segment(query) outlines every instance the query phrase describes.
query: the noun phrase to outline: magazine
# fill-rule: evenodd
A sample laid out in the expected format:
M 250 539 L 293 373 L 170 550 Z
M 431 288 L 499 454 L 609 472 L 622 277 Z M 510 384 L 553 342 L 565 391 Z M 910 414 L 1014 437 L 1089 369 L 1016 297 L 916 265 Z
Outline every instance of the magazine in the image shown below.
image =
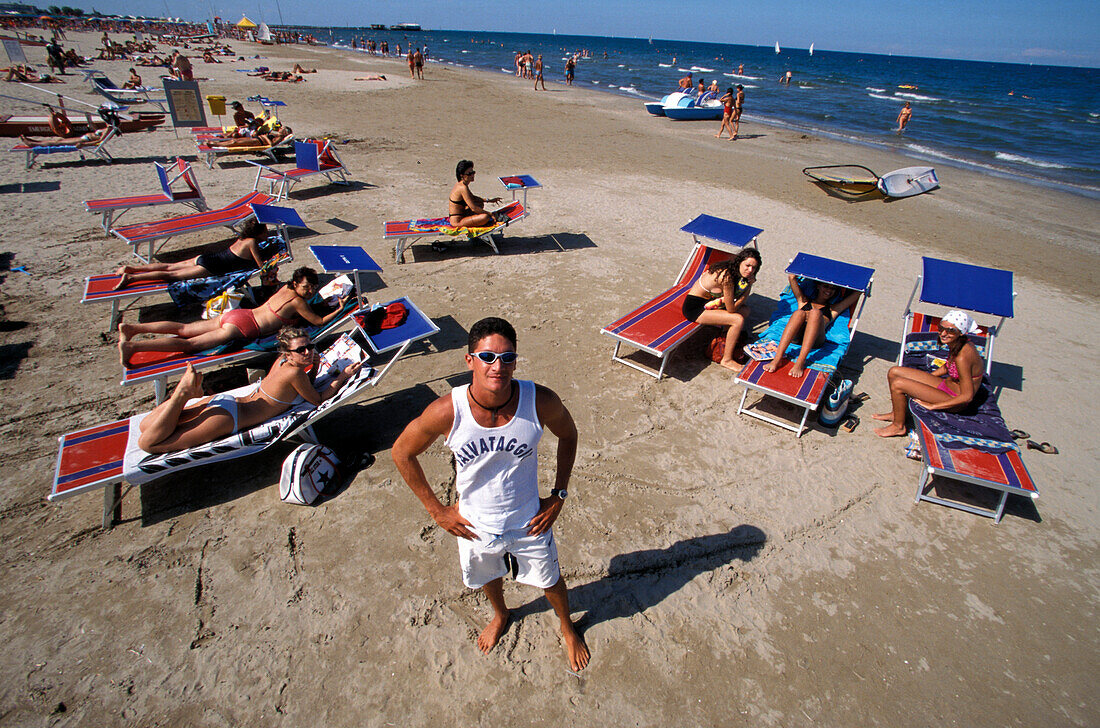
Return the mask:
M 774 359 L 778 351 L 778 342 L 771 340 L 760 340 L 744 346 L 744 350 L 747 355 L 753 359 L 759 361 L 766 361 Z

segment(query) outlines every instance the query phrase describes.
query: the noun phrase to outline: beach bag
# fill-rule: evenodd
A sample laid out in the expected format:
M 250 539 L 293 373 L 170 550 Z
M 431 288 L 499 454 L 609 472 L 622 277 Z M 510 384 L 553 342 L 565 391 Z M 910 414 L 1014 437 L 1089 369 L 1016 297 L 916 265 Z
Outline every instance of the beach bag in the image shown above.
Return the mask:
M 724 351 L 726 336 L 725 329 L 721 333 L 711 340 L 707 347 L 707 354 L 710 360 L 715 363 L 721 363 Z M 741 346 L 747 342 L 748 336 L 748 331 L 743 328 L 734 347 L 735 357 L 735 361 L 739 360 L 737 353 L 740 351 Z
M 333 490 L 337 487 L 339 462 L 334 451 L 322 445 L 303 444 L 296 448 L 283 462 L 280 479 L 280 499 L 284 502 L 300 505 L 310 505 L 328 490 Z
M 852 380 L 845 379 L 841 381 L 826 401 L 818 417 L 820 423 L 827 427 L 836 427 L 844 417 L 848 409 L 853 384 Z
M 226 311 L 240 308 L 244 297 L 243 293 L 239 292 L 235 289 L 229 289 L 220 294 L 209 299 L 205 303 L 202 315 L 202 319 L 208 320 L 216 318 Z

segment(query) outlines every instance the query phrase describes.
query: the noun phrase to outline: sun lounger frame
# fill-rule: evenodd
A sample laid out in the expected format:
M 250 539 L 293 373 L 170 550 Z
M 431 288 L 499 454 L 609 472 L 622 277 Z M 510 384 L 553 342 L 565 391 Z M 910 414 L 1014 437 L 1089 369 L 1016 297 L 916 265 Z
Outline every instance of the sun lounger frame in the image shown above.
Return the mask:
M 170 240 L 178 235 L 219 227 L 225 227 L 235 231 L 237 226 L 256 215 L 254 205 L 269 205 L 276 200 L 270 196 L 260 192 L 251 192 L 221 208 L 163 220 L 112 228 L 110 233 L 132 246 L 134 255 L 144 263 L 150 263 L 155 253 L 159 250 Z M 139 249 L 142 244 L 146 244 L 148 249 L 147 256 L 142 256 Z
M 244 155 L 259 155 L 269 158 L 273 164 L 279 161 L 277 153 L 291 147 L 295 141 L 295 136 L 292 134 L 276 144 L 264 147 L 213 147 L 203 143 L 203 139 L 198 139 L 197 153 L 205 162 L 209 169 L 213 169 L 215 162 L 221 157 Z
M 330 140 L 308 140 L 294 142 L 296 168 L 284 171 L 274 169 L 259 162 L 246 160 L 250 164 L 258 167 L 253 190 L 258 190 L 262 179 L 268 183 L 268 193 L 274 196 L 277 201 L 287 198 L 293 186 L 306 177 L 324 175 L 331 184 L 348 185 L 347 168 L 336 152 Z
M 88 442 L 95 442 L 97 451 L 102 453 L 125 452 L 129 429 L 129 418 L 123 420 L 102 424 L 65 434 L 59 437 L 59 451 L 49 501 L 57 501 L 100 488 L 104 489 L 103 528 L 108 530 L 120 517 L 123 498 L 135 486 L 125 481 L 121 456 L 80 474 L 79 484 L 62 489 L 57 485 L 63 474 L 64 456 L 69 448 Z M 427 339 L 439 332 L 438 326 L 407 298 L 400 298 L 409 311 L 409 319 L 402 326 L 372 337 L 357 325 L 355 330 L 368 344 L 368 361 L 391 351 L 397 350 L 381 369 L 375 369 L 367 381 L 351 379 L 344 387 L 353 386 L 358 390 L 365 386 L 375 387 L 413 343 Z M 348 396 L 338 393 L 333 399 L 312 410 L 306 410 L 307 414 L 257 451 L 243 451 L 222 461 L 261 452 L 280 442 L 293 438 L 317 442 L 313 428 L 319 420 L 342 405 L 355 394 Z M 200 461 L 189 461 L 188 466 L 193 466 Z M 409 327 L 405 333 L 400 333 L 405 326 Z M 177 470 L 165 470 L 166 475 Z M 280 418 L 286 417 L 289 413 L 283 413 Z
M 193 208 L 199 213 L 208 209 L 204 196 L 198 185 L 192 166 L 181 157 L 176 159 L 175 166 L 178 170 L 169 180 L 167 168 L 159 163 L 153 162 L 163 192 L 158 194 L 88 200 L 83 202 L 86 211 L 102 214 L 101 224 L 106 234 L 110 237 L 112 226 L 127 212 L 133 209 L 171 204 L 183 204 Z M 182 179 L 188 188 L 177 192 L 172 189 L 172 185 Z
M 612 360 L 660 380 L 672 353 L 703 325 L 683 320 L 681 312 L 683 297 L 706 268 L 711 264 L 724 260 L 747 246 L 758 248 L 758 239 L 762 229 L 703 214 L 683 226 L 680 230 L 691 234 L 694 245 L 677 276 L 675 285 L 613 323 L 601 329 L 601 333 L 616 339 Z M 671 313 L 678 320 L 675 327 L 654 332 L 646 338 L 636 335 L 630 336 L 622 333 L 628 326 L 658 315 Z M 657 357 L 660 363 L 657 371 L 619 355 L 623 343 Z
M 806 422 L 811 412 L 816 411 L 823 400 L 833 373 L 807 368 L 801 379 L 791 378 L 785 371 L 767 372 L 762 368 L 766 362 L 751 360 L 736 374 L 735 383 L 745 387 L 736 412 L 764 421 L 795 433 L 799 439 L 807 429 Z M 873 285 L 874 273 L 872 269 L 810 255 L 800 252 L 789 264 L 786 272 L 821 282 L 831 283 L 853 290 L 861 290 L 862 294 L 856 304 L 849 329 L 849 344 L 854 339 L 863 307 L 870 296 Z M 750 389 L 802 408 L 803 412 L 798 425 L 746 407 L 745 403 Z M 847 279 L 818 275 L 803 267 L 808 264 L 812 266 L 821 261 L 841 266 L 854 277 Z
M 73 144 L 68 144 L 33 146 L 22 144 L 17 145 L 9 151 L 26 153 L 25 169 L 30 169 L 34 164 L 38 156 L 57 154 L 77 153 L 82 161 L 87 153 L 111 165 L 113 158 L 105 147 L 120 133 L 117 126 L 110 126 L 108 132 L 102 140 L 94 147 L 78 147 Z
M 383 240 L 395 240 L 394 257 L 396 262 L 400 264 L 405 262 L 404 252 L 414 244 L 423 239 L 445 240 L 448 245 L 455 242 L 457 237 L 436 231 L 418 232 L 413 229 L 418 219 L 400 221 L 391 221 L 384 223 Z M 479 240 L 489 245 L 495 254 L 499 254 L 497 243 L 498 239 L 503 239 L 504 228 L 527 217 L 529 213 L 521 203 L 515 201 L 500 209 L 509 211 L 509 217 L 486 231 L 468 240 Z M 441 220 L 445 218 L 437 218 L 432 221 Z

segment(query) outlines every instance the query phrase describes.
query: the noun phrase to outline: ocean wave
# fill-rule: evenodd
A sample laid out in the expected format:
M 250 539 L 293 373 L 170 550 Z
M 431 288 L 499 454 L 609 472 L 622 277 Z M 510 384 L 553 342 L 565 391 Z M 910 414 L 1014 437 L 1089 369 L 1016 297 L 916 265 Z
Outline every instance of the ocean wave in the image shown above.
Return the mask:
M 941 101 L 942 99 L 936 97 L 924 96 L 924 95 L 901 92 L 895 92 L 894 95 L 898 97 L 907 98 L 919 101 L 931 101 L 929 102 Z
M 671 64 L 669 64 L 659 63 L 658 66 L 664 68 L 668 68 L 672 67 Z
M 677 66 L 677 71 L 687 73 L 691 73 L 693 69 L 678 67 Z
M 894 101 L 897 100 L 893 96 L 889 96 L 878 94 L 873 93 L 869 93 L 868 96 L 872 98 Z
M 698 72 L 711 73 L 716 69 L 711 68 L 707 68 L 698 66 L 692 66 L 690 70 Z
M 881 94 L 881 93 L 885 93 L 885 89 L 883 88 L 869 87 L 865 87 L 865 90 Z
M 642 97 L 646 96 L 636 88 L 632 86 L 627 87 L 619 87 L 619 90 L 623 92 Z
M 1019 163 L 1042 168 L 1061 169 L 1070 169 L 1070 167 L 1055 163 L 1032 159 L 1024 156 L 1001 152 L 995 152 L 995 158 L 1005 161 Z

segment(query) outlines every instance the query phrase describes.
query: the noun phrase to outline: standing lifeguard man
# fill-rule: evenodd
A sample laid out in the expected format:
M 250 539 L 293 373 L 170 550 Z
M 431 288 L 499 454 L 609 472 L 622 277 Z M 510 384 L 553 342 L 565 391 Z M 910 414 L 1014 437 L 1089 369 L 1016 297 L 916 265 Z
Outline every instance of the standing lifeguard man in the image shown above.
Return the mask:
M 392 448 L 392 458 L 407 484 L 442 528 L 457 537 L 463 583 L 468 587 L 483 590 L 495 613 L 476 641 L 481 652 L 489 653 L 506 630 L 510 616 L 503 594 L 503 578 L 509 571 L 507 556 L 514 558 L 516 581 L 543 589 L 559 621 L 571 669 L 581 670 L 589 663 L 589 650 L 571 621 L 566 583 L 560 574 L 556 544 L 551 529 L 564 504 L 578 442 L 577 430 L 570 414 L 556 393 L 533 382 L 512 379 L 517 359 L 515 330 L 506 320 L 492 317 L 476 322 L 469 332 L 466 364 L 473 374 L 471 385 L 458 386 L 432 403 L 404 429 Z M 445 507 L 434 494 L 417 459 L 442 435 L 455 457 L 457 504 Z M 548 498 L 539 498 L 537 448 L 545 425 L 558 439 L 555 482 Z

